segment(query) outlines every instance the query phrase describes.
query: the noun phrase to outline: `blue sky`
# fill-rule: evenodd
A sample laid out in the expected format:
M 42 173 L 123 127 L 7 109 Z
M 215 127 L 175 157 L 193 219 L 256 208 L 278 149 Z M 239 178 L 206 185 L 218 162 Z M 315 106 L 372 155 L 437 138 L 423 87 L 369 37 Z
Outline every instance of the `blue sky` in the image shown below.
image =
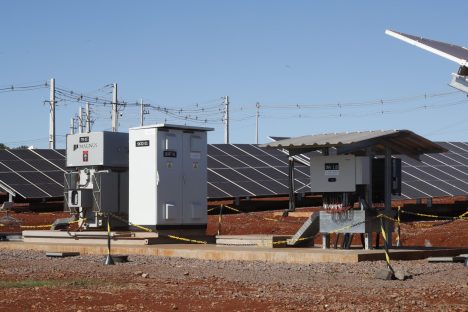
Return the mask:
M 460 45 L 468 44 L 464 30 L 468 3 L 461 1 L 432 2 L 420 1 L 321 1 L 45 1 L 11 1 L 3 4 L 0 13 L 3 43 L 0 47 L 0 87 L 41 83 L 51 78 L 63 89 L 111 99 L 110 88 L 104 86 L 116 82 L 119 86 L 119 99 L 132 103 L 142 98 L 151 105 L 182 110 L 181 117 L 188 110 L 205 108 L 209 114 L 201 114 L 199 119 L 208 118 L 207 126 L 216 128 L 209 135 L 209 143 L 222 143 L 221 97 L 228 95 L 231 100 L 231 143 L 255 143 L 255 103 L 260 102 L 260 142 L 267 142 L 267 136 L 296 136 L 316 133 L 381 129 L 410 129 L 433 140 L 468 141 L 468 100 L 463 93 L 454 93 L 434 98 L 422 96 L 455 91 L 448 84 L 451 72 L 458 70 L 456 64 L 385 35 L 386 28 Z M 0 93 L 2 112 L 0 127 L 0 141 L 10 146 L 27 145 L 47 148 L 48 126 L 48 88 L 33 91 Z M 77 113 L 80 103 L 73 101 L 60 101 L 57 110 L 58 147 L 63 147 L 72 117 Z M 109 130 L 111 126 L 109 106 L 93 106 L 94 130 Z M 122 112 L 119 131 L 139 124 L 138 108 L 128 106 Z M 145 124 L 164 122 L 181 123 L 186 121 L 170 119 L 164 113 L 151 109 Z M 384 104 L 362 104 L 383 98 Z M 345 106 L 351 102 L 360 104 L 353 106 Z M 391 103 L 386 99 L 401 99 Z

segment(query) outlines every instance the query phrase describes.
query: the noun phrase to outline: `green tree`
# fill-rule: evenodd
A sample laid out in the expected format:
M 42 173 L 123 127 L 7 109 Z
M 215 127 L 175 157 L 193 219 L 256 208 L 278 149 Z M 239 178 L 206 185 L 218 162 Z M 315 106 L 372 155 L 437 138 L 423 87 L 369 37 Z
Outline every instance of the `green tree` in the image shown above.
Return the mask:
M 5 144 L 1 143 L 0 144 L 0 150 L 8 149 L 8 148 Z

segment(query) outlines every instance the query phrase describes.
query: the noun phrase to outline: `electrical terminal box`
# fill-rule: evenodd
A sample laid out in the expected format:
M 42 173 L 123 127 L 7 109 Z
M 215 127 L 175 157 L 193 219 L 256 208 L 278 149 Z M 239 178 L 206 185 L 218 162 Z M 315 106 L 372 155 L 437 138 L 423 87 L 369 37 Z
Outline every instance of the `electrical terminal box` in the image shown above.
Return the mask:
M 311 183 L 311 192 L 321 193 L 332 192 L 356 192 L 356 185 L 364 185 L 370 183 L 370 157 L 350 155 L 334 155 L 330 156 L 321 156 L 311 157 L 310 161 Z

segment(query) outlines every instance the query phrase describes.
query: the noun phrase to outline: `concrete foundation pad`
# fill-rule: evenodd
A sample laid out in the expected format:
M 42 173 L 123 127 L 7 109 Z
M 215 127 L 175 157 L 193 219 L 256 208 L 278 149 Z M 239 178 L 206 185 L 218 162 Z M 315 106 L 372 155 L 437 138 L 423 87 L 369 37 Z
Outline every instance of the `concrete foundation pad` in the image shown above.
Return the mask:
M 291 235 L 259 235 L 220 235 L 216 236 L 216 242 L 217 246 L 238 246 L 263 247 L 274 248 L 285 247 L 287 244 L 287 239 L 291 238 Z
M 288 212 L 288 217 L 305 218 L 309 218 L 313 213 L 313 211 L 295 211 L 293 212 Z M 273 215 L 275 217 L 282 217 L 283 213 L 284 212 L 274 212 Z
M 112 247 L 112 254 L 140 255 L 191 258 L 209 260 L 233 260 L 260 261 L 278 263 L 295 263 L 300 264 L 329 262 L 334 263 L 355 263 L 363 261 L 385 260 L 384 250 L 365 250 L 359 249 L 341 250 L 314 248 L 258 248 L 231 246 L 218 246 L 210 244 L 168 244 L 166 245 L 153 245 L 135 246 L 129 245 Z M 39 244 L 20 242 L 0 242 L 0 249 L 27 250 L 33 250 L 54 252 L 79 252 L 83 254 L 106 255 L 108 246 L 97 245 L 47 244 Z M 422 248 L 420 249 L 396 249 L 390 250 L 390 256 L 392 260 L 410 260 L 425 259 L 431 256 L 454 256 L 468 252 L 468 248 Z

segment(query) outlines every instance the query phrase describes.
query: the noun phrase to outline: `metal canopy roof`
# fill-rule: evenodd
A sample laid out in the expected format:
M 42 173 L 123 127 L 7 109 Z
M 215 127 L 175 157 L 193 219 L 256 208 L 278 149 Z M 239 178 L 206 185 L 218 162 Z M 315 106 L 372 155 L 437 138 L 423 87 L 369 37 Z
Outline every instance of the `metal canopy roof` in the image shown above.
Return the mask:
M 288 149 L 290 155 L 295 155 L 325 148 L 335 147 L 338 154 L 343 154 L 347 153 L 358 154 L 365 152 L 369 147 L 374 155 L 384 155 L 386 146 L 391 149 L 392 154 L 406 155 L 417 159 L 422 154 L 447 152 L 448 150 L 441 146 L 431 141 L 408 130 L 381 130 L 377 131 L 352 132 L 338 133 L 330 133 L 304 136 L 281 140 L 261 145 L 261 147 L 280 148 Z

